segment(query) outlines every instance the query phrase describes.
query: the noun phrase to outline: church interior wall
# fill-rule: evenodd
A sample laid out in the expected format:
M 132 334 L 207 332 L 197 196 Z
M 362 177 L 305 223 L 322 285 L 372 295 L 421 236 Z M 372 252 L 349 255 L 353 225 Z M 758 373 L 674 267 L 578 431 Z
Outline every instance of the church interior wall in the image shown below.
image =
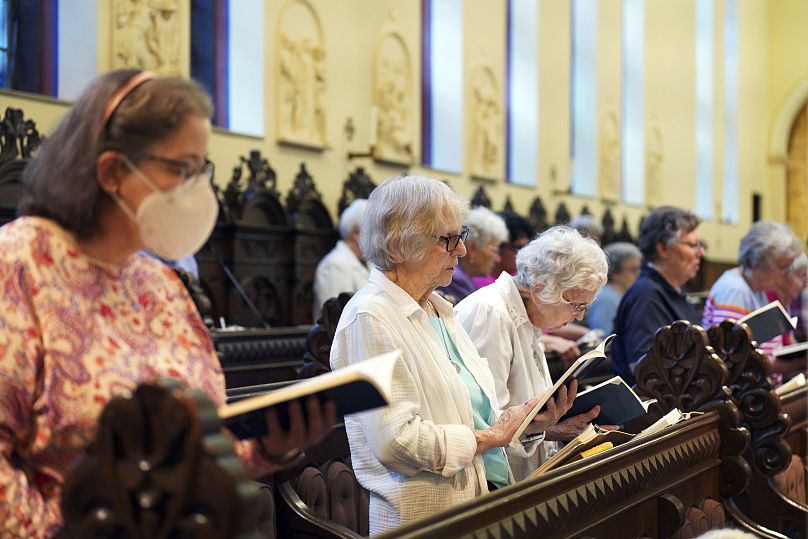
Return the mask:
M 301 162 L 305 163 L 334 218 L 343 179 L 357 166 L 363 166 L 376 183 L 405 169 L 447 180 L 454 189 L 469 198 L 481 182 L 498 210 L 509 196 L 518 212 L 525 213 L 537 194 L 551 212 L 562 199 L 574 216 L 586 205 L 598 218 L 606 206 L 601 198 L 569 195 L 572 162 L 570 156 L 570 2 L 540 0 L 538 17 L 539 103 L 538 171 L 535 188 L 506 183 L 503 163 L 494 180 L 478 180 L 469 173 L 470 129 L 464 129 L 464 171 L 458 174 L 420 166 L 421 2 L 406 0 L 264 0 L 263 66 L 255 65 L 256 77 L 262 77 L 265 91 L 263 136 L 247 135 L 216 128 L 211 139 L 210 156 L 217 166 L 217 182 L 227 183 L 232 166 L 251 149 L 258 148 L 277 172 L 279 191 L 287 193 Z M 785 100 L 808 79 L 808 34 L 803 30 L 808 19 L 808 4 L 800 0 L 738 0 L 740 57 L 738 108 L 739 182 L 738 223 L 727 223 L 720 220 L 724 152 L 715 151 L 714 217 L 705 221 L 701 232 L 710 245 L 709 260 L 731 262 L 736 258 L 738 242 L 751 222 L 751 193 L 763 193 L 763 218 L 785 220 L 785 168 L 770 151 L 773 126 Z M 615 204 L 612 211 L 618 220 L 626 215 L 633 229 L 649 208 L 667 203 L 694 209 L 696 157 L 695 148 L 695 1 L 645 0 L 644 123 L 647 138 L 656 137 L 651 149 L 659 155 L 646 186 L 646 205 Z M 318 150 L 278 143 L 276 92 L 279 21 L 289 1 L 306 3 L 321 26 L 325 52 L 325 144 Z M 367 152 L 370 142 L 374 52 L 382 34 L 397 33 L 409 54 L 412 76 L 412 111 L 411 146 L 416 157 L 411 165 L 390 165 L 365 158 L 347 159 L 348 152 Z M 469 96 L 468 75 L 481 66 L 488 66 L 498 85 L 504 111 L 506 31 L 506 0 L 464 0 L 463 8 L 465 96 Z M 597 122 L 599 133 L 622 114 L 622 21 L 620 0 L 598 1 Z M 22 108 L 46 135 L 70 105 L 66 102 L 2 90 L 3 104 Z M 723 52 L 722 20 L 725 0 L 715 0 L 715 52 L 714 149 L 720 150 L 724 145 Z M 112 3 L 97 2 L 98 72 L 112 67 Z M 183 48 L 191 41 L 187 15 L 181 28 Z M 189 13 L 191 0 L 178 0 L 179 9 Z M 354 125 L 350 141 L 345 127 L 349 117 Z M 504 127 L 500 144 L 504 147 Z

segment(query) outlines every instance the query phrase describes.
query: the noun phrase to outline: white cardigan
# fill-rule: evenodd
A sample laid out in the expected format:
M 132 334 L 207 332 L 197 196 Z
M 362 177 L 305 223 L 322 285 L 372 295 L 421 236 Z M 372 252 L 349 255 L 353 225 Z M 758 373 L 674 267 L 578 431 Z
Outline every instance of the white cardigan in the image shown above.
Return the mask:
M 495 282 L 476 291 L 457 304 L 455 311 L 457 321 L 468 333 L 480 354 L 486 357 L 495 381 L 497 398 L 503 408 L 520 404 L 542 394 L 553 385 L 543 348 L 539 340 L 541 333 L 529 320 L 525 307 L 512 276 L 503 272 Z M 524 449 L 512 445 L 508 449 L 508 458 L 514 477 L 518 481 L 524 479 L 548 456 L 558 450 L 555 442 L 545 442 L 538 451 L 531 451 L 529 446 Z
M 367 284 L 347 304 L 341 316 L 331 350 L 330 363 L 334 370 L 394 349 L 402 350 L 402 357 L 394 371 L 392 403 L 384 408 L 345 417 L 345 424 L 350 445 L 353 468 L 360 483 L 370 491 L 370 533 L 376 534 L 417 520 L 488 492 L 482 457 L 477 455 L 470 398 L 466 387 L 447 357 L 443 345 L 416 301 L 381 272 L 373 269 Z M 493 410 L 498 410 L 493 380 L 486 361 L 479 356 L 469 338 L 456 322 L 450 304 L 433 292 L 430 298 L 468 368 L 490 401 Z

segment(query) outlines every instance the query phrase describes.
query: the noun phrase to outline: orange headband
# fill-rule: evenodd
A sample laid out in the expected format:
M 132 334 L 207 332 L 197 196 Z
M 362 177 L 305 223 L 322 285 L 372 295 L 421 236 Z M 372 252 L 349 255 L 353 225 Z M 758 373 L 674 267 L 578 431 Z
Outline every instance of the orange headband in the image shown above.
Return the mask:
M 133 91 L 143 83 L 150 80 L 157 78 L 157 75 L 149 71 L 141 71 L 129 79 L 110 99 L 106 105 L 100 127 L 102 131 L 123 100 Z

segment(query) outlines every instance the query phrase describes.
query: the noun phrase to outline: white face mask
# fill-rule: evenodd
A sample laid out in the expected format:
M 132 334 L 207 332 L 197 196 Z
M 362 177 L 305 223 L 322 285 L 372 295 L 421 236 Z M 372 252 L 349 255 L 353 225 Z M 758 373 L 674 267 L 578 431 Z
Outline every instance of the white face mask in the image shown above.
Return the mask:
M 162 191 L 141 171 L 130 162 L 126 157 L 122 156 L 124 162 L 137 177 L 153 190 L 142 201 L 135 214 L 117 194 L 113 194 L 114 199 L 122 209 L 138 226 L 141 239 L 146 247 L 160 257 L 169 260 L 176 260 L 192 255 L 202 247 L 210 235 L 215 225 L 218 213 L 218 203 L 210 184 L 210 172 L 206 171 L 187 178 L 175 188 L 167 192 Z

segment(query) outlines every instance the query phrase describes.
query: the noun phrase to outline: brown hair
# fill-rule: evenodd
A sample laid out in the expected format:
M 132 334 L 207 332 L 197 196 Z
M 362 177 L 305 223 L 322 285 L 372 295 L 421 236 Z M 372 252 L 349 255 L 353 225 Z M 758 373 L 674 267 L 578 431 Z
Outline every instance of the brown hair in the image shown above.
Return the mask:
M 25 168 L 22 179 L 23 195 L 18 208 L 19 215 L 35 215 L 52 219 L 81 238 L 91 237 L 98 232 L 98 212 L 102 203 L 111 199 L 97 182 L 96 159 L 103 151 L 114 150 L 126 154 L 135 164 L 156 145 L 173 135 L 189 116 L 211 117 L 212 109 L 210 98 L 196 82 L 176 77 L 156 78 L 143 82 L 126 95 L 107 121 L 103 122 L 105 107 L 118 90 L 140 72 L 137 70 L 115 70 L 97 77 L 85 90 L 51 134 L 47 137 L 34 158 Z

